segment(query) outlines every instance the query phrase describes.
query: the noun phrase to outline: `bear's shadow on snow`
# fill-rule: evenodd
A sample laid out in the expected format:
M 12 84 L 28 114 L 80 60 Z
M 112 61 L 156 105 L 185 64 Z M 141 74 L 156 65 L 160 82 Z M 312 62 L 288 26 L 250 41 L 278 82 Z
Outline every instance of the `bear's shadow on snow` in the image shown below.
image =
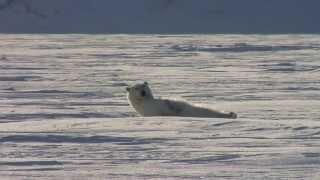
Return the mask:
M 128 137 L 106 136 L 88 136 L 56 135 L 33 135 L 27 134 L 29 135 L 15 135 L 5 136 L 0 138 L 0 143 L 10 142 L 19 143 L 28 143 L 32 142 L 45 143 L 112 143 L 120 145 L 139 145 L 156 143 L 160 143 L 168 141 L 173 139 L 161 138 L 140 138 Z

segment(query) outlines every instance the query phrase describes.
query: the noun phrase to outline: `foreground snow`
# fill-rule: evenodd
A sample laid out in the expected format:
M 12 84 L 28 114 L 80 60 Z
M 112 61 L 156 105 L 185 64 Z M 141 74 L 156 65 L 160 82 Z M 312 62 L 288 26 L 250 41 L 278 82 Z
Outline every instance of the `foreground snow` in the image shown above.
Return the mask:
M 2 177 L 15 177 L 24 176 L 28 177 L 69 178 L 100 178 L 104 177 L 125 179 L 130 178 L 160 178 L 185 179 L 212 178 L 231 179 L 238 178 L 242 179 L 251 178 L 308 178 L 317 177 L 320 160 L 320 150 L 319 146 L 320 132 L 320 122 L 314 121 L 305 121 L 299 122 L 287 120 L 270 122 L 248 119 L 231 120 L 180 118 L 134 118 L 51 120 L 11 123 L 1 125 L 1 150 L 2 156 L 0 164 Z
M 0 50 L 0 167 L 1 179 L 144 179 L 311 179 L 319 177 L 320 160 L 319 81 L 319 36 L 222 36 L 131 36 L 121 35 L 115 36 L 65 35 L 1 35 Z M 212 108 L 238 112 L 239 118 L 234 120 L 222 119 L 167 117 L 157 117 L 149 118 L 137 117 L 125 98 L 125 86 L 145 80 L 151 83 L 155 96 L 180 97 L 192 102 L 214 107 Z

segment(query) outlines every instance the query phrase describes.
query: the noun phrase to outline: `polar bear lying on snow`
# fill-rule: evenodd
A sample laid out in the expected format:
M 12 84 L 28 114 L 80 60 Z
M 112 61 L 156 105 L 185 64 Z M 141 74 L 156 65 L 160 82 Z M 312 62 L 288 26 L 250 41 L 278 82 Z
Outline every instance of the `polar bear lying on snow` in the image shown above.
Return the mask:
M 223 118 L 237 118 L 237 114 L 233 112 L 227 113 L 190 104 L 186 102 L 166 99 L 155 99 L 149 87 L 147 81 L 142 84 L 137 84 L 133 86 L 126 88 L 127 92 L 127 96 L 130 103 L 133 108 L 142 116 L 173 116 L 196 117 L 202 117 Z

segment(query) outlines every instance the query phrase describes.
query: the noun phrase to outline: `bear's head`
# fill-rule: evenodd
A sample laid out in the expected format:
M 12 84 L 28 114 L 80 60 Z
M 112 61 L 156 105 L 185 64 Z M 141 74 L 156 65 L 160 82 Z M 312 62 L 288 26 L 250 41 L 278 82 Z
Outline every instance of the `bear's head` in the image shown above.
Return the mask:
M 141 84 L 137 84 L 133 86 L 130 86 L 126 88 L 128 95 L 129 98 L 132 99 L 142 100 L 145 99 L 153 99 L 153 96 L 150 88 L 149 87 L 147 82 L 145 82 Z

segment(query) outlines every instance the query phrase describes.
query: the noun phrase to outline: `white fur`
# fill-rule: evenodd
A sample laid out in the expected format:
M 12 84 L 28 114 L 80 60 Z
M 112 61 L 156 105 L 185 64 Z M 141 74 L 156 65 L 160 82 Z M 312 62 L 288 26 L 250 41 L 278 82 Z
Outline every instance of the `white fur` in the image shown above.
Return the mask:
M 131 87 L 127 87 L 128 99 L 132 107 L 142 116 L 173 116 L 196 117 L 202 117 L 225 118 L 236 118 L 237 116 L 234 112 L 227 113 L 221 112 L 207 108 L 202 107 L 190 104 L 186 102 L 166 99 L 158 99 L 154 98 L 150 88 L 149 87 L 147 82 L 141 84 L 137 84 Z

